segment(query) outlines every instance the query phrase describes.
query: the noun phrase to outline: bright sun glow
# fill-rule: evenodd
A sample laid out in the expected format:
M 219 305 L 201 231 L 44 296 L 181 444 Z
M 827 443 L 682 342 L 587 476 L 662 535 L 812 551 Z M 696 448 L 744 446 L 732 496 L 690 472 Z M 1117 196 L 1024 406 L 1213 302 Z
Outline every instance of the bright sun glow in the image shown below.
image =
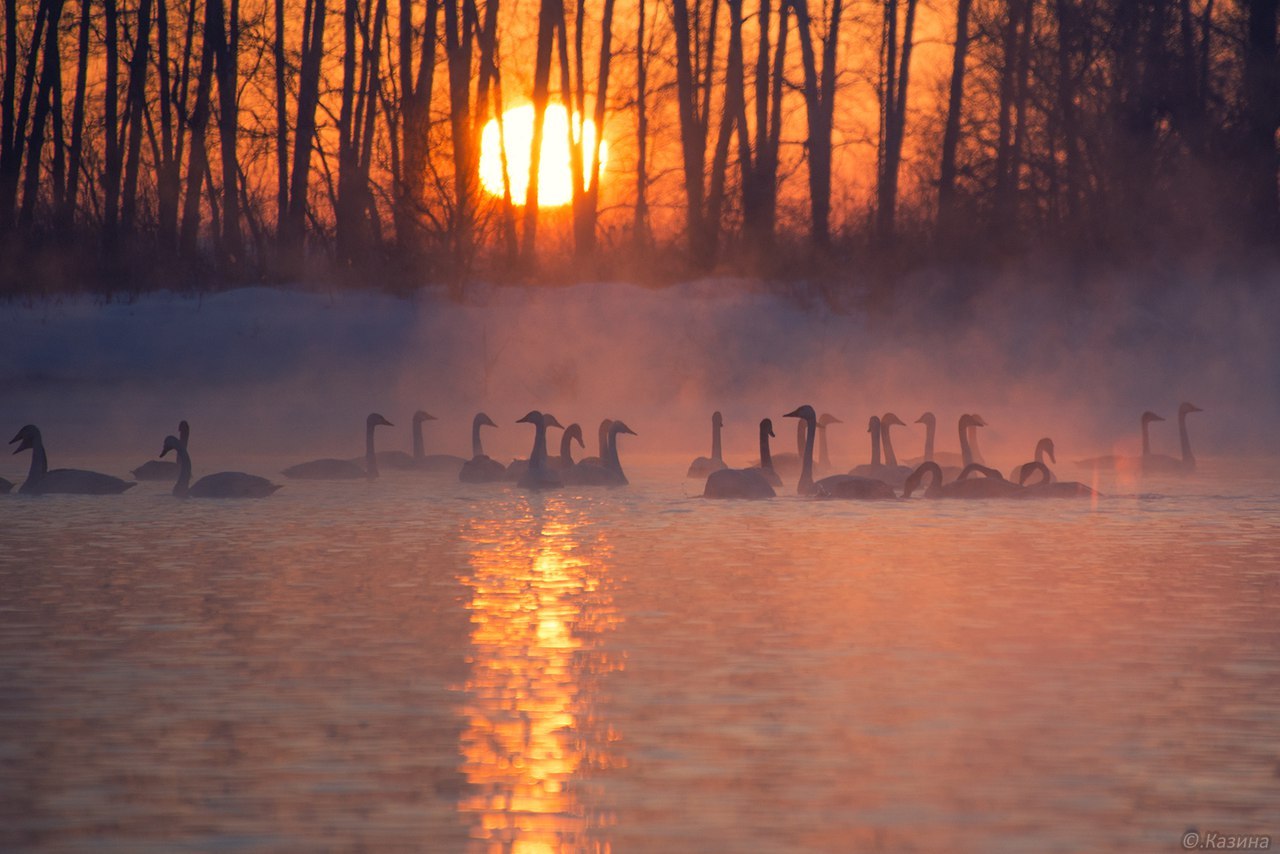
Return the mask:
M 491 119 L 484 128 L 481 140 L 480 177 L 484 191 L 500 198 L 504 192 L 501 138 L 505 139 L 506 156 L 513 203 L 523 205 L 527 192 L 535 110 L 531 104 L 509 109 L 503 115 L 503 133 L 500 139 L 498 119 Z M 552 103 L 546 107 L 539 170 L 538 207 L 555 207 L 567 205 L 572 201 L 572 183 L 568 134 L 568 114 L 563 105 Z M 596 129 L 591 119 L 575 121 L 575 138 L 581 133 L 584 140 L 584 157 L 589 161 L 595 141 Z M 607 161 L 607 144 L 602 141 L 600 148 L 601 173 Z M 586 186 L 590 186 L 591 170 L 588 162 L 584 179 Z

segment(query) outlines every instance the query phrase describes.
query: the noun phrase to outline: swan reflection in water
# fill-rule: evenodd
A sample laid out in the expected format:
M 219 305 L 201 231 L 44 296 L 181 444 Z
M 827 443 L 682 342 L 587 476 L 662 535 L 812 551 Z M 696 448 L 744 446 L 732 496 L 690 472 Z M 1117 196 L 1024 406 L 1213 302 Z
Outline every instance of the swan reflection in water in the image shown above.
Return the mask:
M 610 748 L 616 736 L 594 710 L 601 678 L 622 666 L 622 659 L 611 657 L 601 646 L 604 636 L 621 621 L 611 593 L 610 548 L 601 531 L 583 525 L 557 496 L 531 500 L 525 519 L 477 519 L 463 531 L 470 548 L 470 575 L 460 580 L 471 591 L 471 671 L 464 688 L 465 729 L 461 739 L 462 767 L 469 785 L 459 802 L 459 810 L 468 821 L 479 851 L 522 853 L 609 849 L 595 831 L 611 823 L 611 816 L 583 799 L 585 776 L 621 764 Z

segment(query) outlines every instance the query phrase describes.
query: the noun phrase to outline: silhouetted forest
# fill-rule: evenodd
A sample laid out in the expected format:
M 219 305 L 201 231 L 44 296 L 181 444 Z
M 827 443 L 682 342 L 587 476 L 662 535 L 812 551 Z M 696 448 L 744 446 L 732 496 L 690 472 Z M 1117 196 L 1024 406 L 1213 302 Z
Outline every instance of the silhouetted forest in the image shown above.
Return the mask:
M 780 276 L 826 276 L 839 283 L 910 263 L 979 263 L 1038 252 L 1123 263 L 1170 255 L 1232 258 L 1273 252 L 1279 234 L 1277 0 L 820 0 L 232 0 L 3 0 L 3 78 L 0 84 L 0 285 L 11 294 L 324 278 L 393 289 L 445 281 L 462 298 L 470 280 L 610 277 L 650 280 L 721 271 Z M 557 150 L 567 204 L 551 206 L 545 158 Z M 555 104 L 572 115 L 554 149 L 544 146 Z M 531 103 L 532 126 L 514 129 L 506 110 Z

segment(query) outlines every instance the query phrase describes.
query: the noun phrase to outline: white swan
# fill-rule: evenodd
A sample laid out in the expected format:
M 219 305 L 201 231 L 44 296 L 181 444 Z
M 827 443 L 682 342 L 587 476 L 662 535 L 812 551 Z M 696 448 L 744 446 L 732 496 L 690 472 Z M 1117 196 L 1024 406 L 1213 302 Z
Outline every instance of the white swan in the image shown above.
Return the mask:
M 165 460 L 149 460 L 130 472 L 134 479 L 140 481 L 172 481 L 178 474 L 178 463 Z M 190 430 L 187 420 L 180 420 L 178 427 L 178 438 L 184 447 L 188 447 Z
M 560 453 L 558 457 L 551 458 L 550 462 L 553 467 L 562 470 L 572 468 L 575 464 L 572 455 L 572 444 L 575 440 L 580 447 L 585 448 L 581 425 L 575 422 L 569 425 L 564 431 L 561 438 Z M 607 444 L 607 435 L 604 440 Z
M 1057 482 L 1056 477 L 1045 462 L 1046 456 L 1050 462 L 1056 463 L 1055 447 L 1052 438 L 1044 437 L 1037 442 L 1034 455 L 1034 462 L 1043 465 L 1048 475 L 1047 482 Z M 1020 479 L 1023 475 L 1023 471 L 1030 463 L 1013 467 L 1007 479 L 1021 481 Z
M 1042 461 L 1035 461 L 1024 464 L 1019 470 L 1018 483 L 1025 486 L 1025 490 L 1016 497 L 1023 498 L 1069 498 L 1094 497 L 1098 495 L 1093 489 L 1080 482 L 1070 481 L 1051 481 L 1052 473 Z M 1027 484 L 1028 478 L 1035 473 L 1040 473 L 1041 479 L 1035 483 Z
M 525 470 L 518 480 L 518 484 L 521 488 L 537 490 L 563 487 L 563 481 L 559 472 L 550 466 L 546 444 L 546 431 L 555 419 L 550 415 L 533 410 L 520 419 L 516 423 L 529 423 L 535 426 L 534 444 Z
M 1079 466 L 1101 470 L 1132 470 L 1143 466 L 1145 459 L 1151 456 L 1149 430 L 1150 423 L 1163 421 L 1166 419 L 1149 410 L 1143 412 L 1140 419 L 1142 447 L 1142 456 L 1137 458 L 1120 455 L 1107 455 L 1080 460 L 1075 463 Z
M 49 469 L 40 431 L 35 425 L 28 424 L 23 427 L 8 444 L 20 443 L 14 454 L 28 449 L 32 450 L 32 458 L 28 476 L 19 489 L 20 494 L 119 494 L 133 487 L 136 483 L 105 474 L 90 471 L 73 469 Z
M 486 426 L 494 427 L 498 426 L 485 413 L 479 412 L 473 419 L 471 436 L 473 457 L 461 466 L 458 477 L 461 482 L 476 483 L 498 482 L 504 479 L 506 468 L 503 464 L 487 456 L 483 450 L 479 428 Z
M 513 460 L 506 467 L 503 480 L 519 483 L 525 476 L 531 464 L 531 458 L 521 458 Z M 550 457 L 545 453 L 546 446 L 545 429 L 552 427 L 563 429 L 563 425 L 550 413 L 542 413 L 542 423 L 544 427 L 544 436 L 542 442 L 542 446 L 544 450 L 544 455 L 548 460 L 548 468 L 555 468 L 556 466 L 550 462 Z M 523 418 L 515 423 L 525 423 Z
M 282 473 L 287 477 L 298 479 L 334 480 L 367 478 L 376 479 L 379 474 L 377 457 L 374 446 L 374 431 L 377 426 L 394 426 L 379 413 L 370 413 L 366 420 L 366 451 L 363 466 L 353 460 L 326 458 L 300 463 L 285 469 Z
M 899 417 L 890 412 L 881 417 L 873 416 L 869 419 L 868 431 L 871 435 L 872 449 L 872 458 L 870 463 L 857 466 L 850 471 L 850 475 L 868 478 L 884 482 L 894 486 L 901 486 L 912 470 L 908 467 L 899 465 L 893 449 L 888 427 L 893 426 L 905 426 Z M 882 463 L 881 456 L 882 447 L 886 458 Z
M 723 423 L 723 418 L 721 412 L 717 411 L 712 414 L 712 453 L 710 457 L 696 457 L 688 468 L 687 477 L 692 478 L 698 478 L 705 477 L 712 472 L 727 467 L 722 456 L 721 434 Z
M 785 452 L 771 455 L 771 461 L 774 471 L 781 476 L 790 477 L 798 477 L 802 466 L 806 426 L 803 420 L 798 420 L 796 426 L 796 452 Z M 757 465 L 762 465 L 762 461 L 757 461 Z
M 708 477 L 704 487 L 703 498 L 731 498 L 754 499 L 775 497 L 774 486 L 781 486 L 781 481 L 772 468 L 769 446 L 769 438 L 773 436 L 772 423 L 770 419 L 766 418 L 760 422 L 760 466 L 746 469 L 722 469 L 712 472 Z
M 171 494 L 180 498 L 259 498 L 269 496 L 281 487 L 264 478 L 240 472 L 220 472 L 203 477 L 194 484 L 190 484 L 191 474 L 191 460 L 185 444 L 179 437 L 166 436 L 161 454 L 162 458 L 173 450 L 178 458 L 178 478 Z
M 424 454 L 424 447 L 422 426 L 425 421 L 435 421 L 436 417 L 422 410 L 417 410 L 413 415 L 411 425 L 412 453 L 396 450 L 378 451 L 376 455 L 379 465 L 398 470 L 411 470 L 429 472 L 451 473 L 456 474 L 465 461 L 462 457 L 448 454 Z
M 813 456 L 817 417 L 811 405 L 804 405 L 783 416 L 801 418 L 806 427 L 806 435 L 801 472 L 797 488 L 797 494 L 830 498 L 863 499 L 897 498 L 889 484 L 878 480 L 847 474 L 832 475 L 815 482 L 813 478 Z
M 618 436 L 622 434 L 638 435 L 621 420 L 614 420 L 610 426 L 604 461 L 600 463 L 581 461 L 561 473 L 565 484 L 596 486 L 626 486 L 629 482 L 621 467 L 618 452 Z
M 1153 454 L 1144 451 L 1143 460 L 1143 471 L 1150 473 L 1188 473 L 1196 470 L 1196 461 L 1191 449 L 1186 423 L 1186 416 L 1191 413 L 1204 411 L 1198 407 L 1188 402 L 1184 402 L 1179 407 L 1178 420 L 1181 450 L 1181 457 L 1177 458 L 1161 454 Z

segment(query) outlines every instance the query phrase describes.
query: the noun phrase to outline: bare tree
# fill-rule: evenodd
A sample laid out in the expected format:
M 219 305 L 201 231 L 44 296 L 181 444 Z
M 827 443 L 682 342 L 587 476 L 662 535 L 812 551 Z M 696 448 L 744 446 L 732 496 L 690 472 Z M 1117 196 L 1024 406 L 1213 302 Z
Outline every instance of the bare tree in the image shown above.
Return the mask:
M 842 0 L 833 0 L 822 42 L 823 65 L 818 70 L 814 45 L 814 26 L 806 0 L 789 0 L 795 15 L 800 40 L 804 73 L 803 93 L 805 98 L 808 129 L 807 149 L 808 157 L 811 218 L 811 239 L 817 246 L 825 248 L 830 244 L 831 234 L 830 217 L 831 195 L 832 139 L 836 93 L 836 64 L 843 5 Z

